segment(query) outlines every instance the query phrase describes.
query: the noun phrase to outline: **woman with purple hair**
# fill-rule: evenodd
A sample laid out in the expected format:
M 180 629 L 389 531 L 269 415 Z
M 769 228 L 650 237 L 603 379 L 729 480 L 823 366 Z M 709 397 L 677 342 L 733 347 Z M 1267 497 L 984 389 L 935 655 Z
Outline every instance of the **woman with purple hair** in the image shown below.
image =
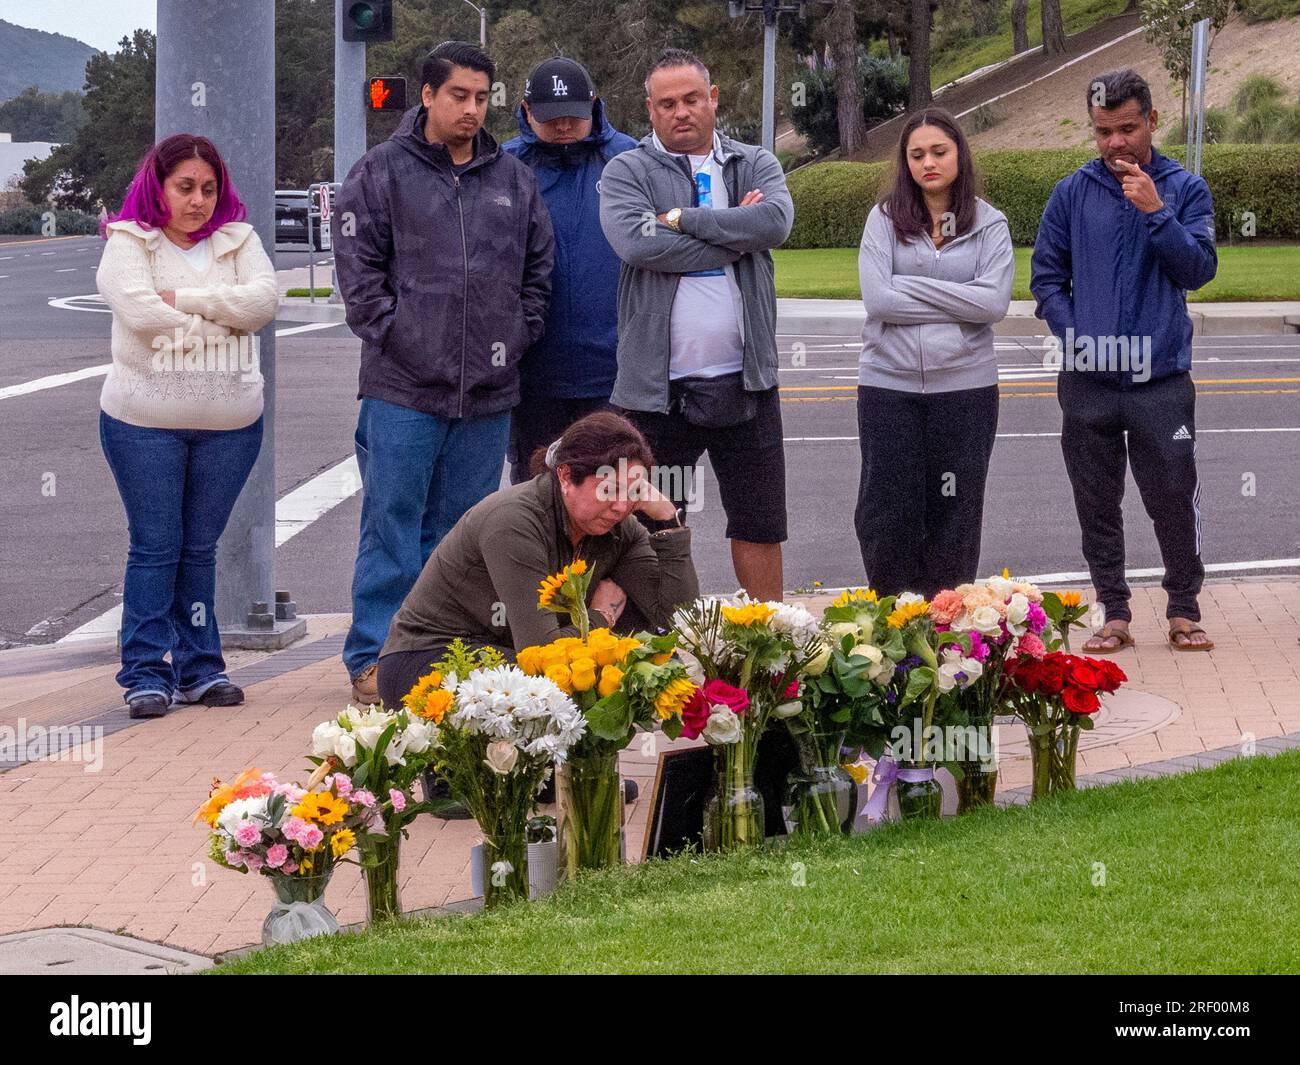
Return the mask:
M 243 702 L 243 692 L 227 679 L 214 610 L 216 545 L 261 448 L 263 383 L 254 333 L 273 319 L 279 298 L 274 270 L 213 142 L 201 136 L 177 133 L 149 149 L 118 213 L 104 228 L 106 244 L 97 273 L 97 288 L 112 311 L 112 364 L 101 393 L 100 439 L 127 512 L 130 544 L 125 576 L 121 642 L 122 668 L 118 674 L 132 718 L 160 717 L 177 702 L 229 707 Z

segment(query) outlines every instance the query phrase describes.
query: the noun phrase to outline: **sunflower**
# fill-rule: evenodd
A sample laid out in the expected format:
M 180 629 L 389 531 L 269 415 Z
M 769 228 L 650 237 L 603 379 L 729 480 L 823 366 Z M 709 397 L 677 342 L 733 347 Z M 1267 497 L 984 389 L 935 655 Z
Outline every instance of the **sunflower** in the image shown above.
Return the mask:
M 836 608 L 843 607 L 855 602 L 865 602 L 874 603 L 878 602 L 878 595 L 873 589 L 851 589 L 842 593 L 832 602 L 831 606 Z
M 583 575 L 587 572 L 587 564 L 585 560 L 579 559 L 561 569 L 559 573 L 551 575 L 543 579 L 538 588 L 538 609 L 544 609 L 551 607 L 555 597 L 570 578 Z
M 775 612 L 773 608 L 764 603 L 751 603 L 740 607 L 722 606 L 722 616 L 729 622 L 738 626 L 747 627 L 768 622 Z
M 676 678 L 668 683 L 655 699 L 655 709 L 660 719 L 666 720 L 673 716 L 681 713 L 685 704 L 695 692 L 696 687 L 690 680 L 683 678 Z
M 322 826 L 330 826 L 341 822 L 348 811 L 348 804 L 345 800 L 338 798 L 327 792 L 313 792 L 304 796 L 300 803 L 291 810 L 292 815 L 300 818 L 305 821 L 313 821 Z
M 1081 601 L 1081 593 L 1077 592 L 1066 591 L 1058 593 L 1058 598 L 1064 607 L 1070 608 L 1074 608 L 1080 605 Z
M 333 858 L 341 858 L 355 845 L 356 839 L 354 832 L 350 829 L 345 828 L 332 835 L 330 842 Z
M 929 612 L 930 604 L 924 600 L 897 606 L 888 617 L 888 623 L 891 627 L 900 629 L 916 618 L 924 616 Z

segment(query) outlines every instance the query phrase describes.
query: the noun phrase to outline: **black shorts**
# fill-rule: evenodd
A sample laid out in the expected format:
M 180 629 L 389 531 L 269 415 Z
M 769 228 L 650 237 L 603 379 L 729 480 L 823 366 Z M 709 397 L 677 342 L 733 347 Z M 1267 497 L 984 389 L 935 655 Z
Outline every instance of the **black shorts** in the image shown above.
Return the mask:
M 679 412 L 668 413 L 633 411 L 625 412 L 646 437 L 658 468 L 668 468 L 668 475 L 661 475 L 657 485 L 680 506 L 686 505 L 687 479 L 679 472 L 696 466 L 707 451 L 717 483 L 718 494 L 727 518 L 726 538 L 760 544 L 783 543 L 787 537 L 784 449 L 779 390 L 775 387 L 757 395 L 759 411 L 754 418 L 725 429 L 705 429 L 688 424 Z M 701 484 L 696 474 L 693 484 Z

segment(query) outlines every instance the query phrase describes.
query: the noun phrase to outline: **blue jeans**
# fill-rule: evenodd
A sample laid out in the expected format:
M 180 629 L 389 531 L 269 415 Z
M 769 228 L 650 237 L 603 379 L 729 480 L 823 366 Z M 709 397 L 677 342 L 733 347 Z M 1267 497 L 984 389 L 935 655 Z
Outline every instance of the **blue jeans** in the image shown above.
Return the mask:
M 364 490 L 359 545 L 352 586 L 353 620 L 342 652 L 345 666 L 352 677 L 377 661 L 391 622 L 434 549 L 465 512 L 499 487 L 509 434 L 510 412 L 475 419 L 449 420 L 378 400 L 363 398 L 354 442 Z
M 214 609 L 217 543 L 260 450 L 263 430 L 262 418 L 246 427 L 229 431 L 144 428 L 119 421 L 100 411 L 100 441 L 127 513 L 130 545 L 125 575 L 122 626 L 122 667 L 116 678 L 128 698 L 150 693 L 196 701 L 211 685 L 227 679 Z

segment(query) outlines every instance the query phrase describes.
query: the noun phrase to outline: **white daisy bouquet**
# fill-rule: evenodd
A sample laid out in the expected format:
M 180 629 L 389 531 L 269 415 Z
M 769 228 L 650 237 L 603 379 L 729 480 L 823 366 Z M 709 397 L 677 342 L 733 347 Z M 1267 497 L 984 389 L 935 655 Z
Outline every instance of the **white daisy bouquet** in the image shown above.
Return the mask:
M 455 647 L 437 667 L 444 677 L 456 679 L 454 701 L 441 720 L 435 770 L 447 780 L 450 790 L 470 811 L 483 831 L 489 876 L 485 877 L 485 904 L 489 906 L 528 895 L 525 829 L 540 790 L 557 764 L 562 763 L 587 731 L 587 721 L 575 703 L 549 677 L 528 675 L 517 666 L 501 665 L 477 668 L 478 653 Z

